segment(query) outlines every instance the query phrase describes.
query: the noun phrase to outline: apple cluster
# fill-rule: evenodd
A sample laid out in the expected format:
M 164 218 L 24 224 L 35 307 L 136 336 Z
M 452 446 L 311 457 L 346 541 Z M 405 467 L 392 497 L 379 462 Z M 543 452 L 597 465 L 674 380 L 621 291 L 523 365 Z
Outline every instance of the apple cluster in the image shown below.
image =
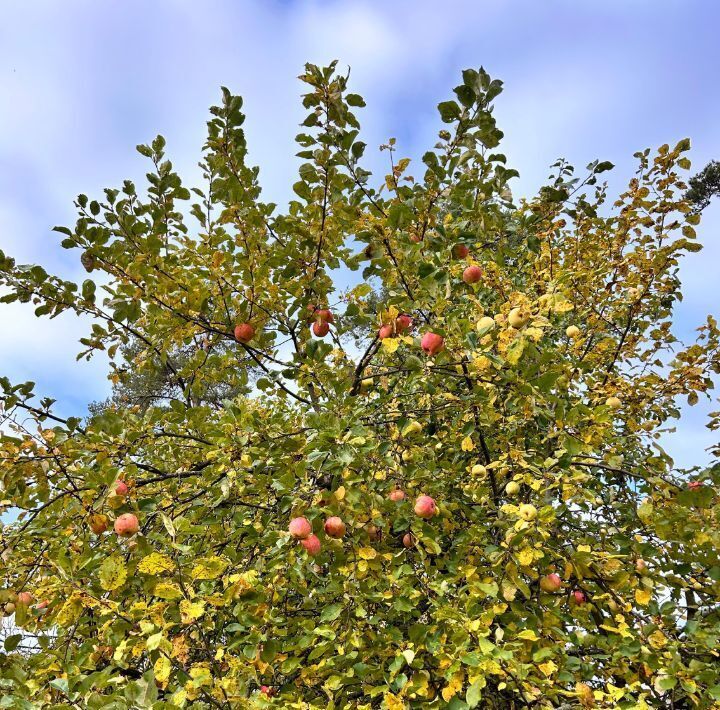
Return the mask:
M 314 557 L 320 553 L 322 546 L 320 538 L 314 534 L 311 522 L 306 517 L 300 516 L 292 519 L 289 524 L 288 531 L 291 537 L 299 542 L 310 556 Z M 423 519 L 430 519 L 439 511 L 434 499 L 430 496 L 423 494 L 417 497 L 414 506 L 414 511 L 417 516 Z M 347 531 L 345 522 L 338 516 L 330 516 L 325 521 L 323 529 L 327 537 L 334 539 L 342 539 Z M 394 502 L 403 502 L 406 498 L 406 493 L 400 489 L 395 489 L 390 492 L 388 499 Z M 366 529 L 370 539 L 376 541 L 381 538 L 380 532 L 375 525 L 371 525 Z M 403 536 L 402 543 L 406 548 L 415 547 L 415 537 L 409 532 Z

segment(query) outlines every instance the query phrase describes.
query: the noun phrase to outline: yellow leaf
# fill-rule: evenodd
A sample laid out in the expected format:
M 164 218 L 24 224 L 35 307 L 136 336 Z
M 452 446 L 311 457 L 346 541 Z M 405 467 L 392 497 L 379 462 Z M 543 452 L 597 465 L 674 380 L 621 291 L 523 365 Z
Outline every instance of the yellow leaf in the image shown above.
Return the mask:
M 430 674 L 426 671 L 420 671 L 413 673 L 411 684 L 407 690 L 417 696 L 425 698 L 430 697 L 431 689 L 429 685 L 430 679 Z
M 644 606 L 648 604 L 651 598 L 652 594 L 650 590 L 638 588 L 635 592 L 635 599 L 637 603 Z
M 62 627 L 67 628 L 74 624 L 81 615 L 83 607 L 82 602 L 79 595 L 73 594 L 64 604 L 55 618 L 55 623 Z
M 377 552 L 374 548 L 364 547 L 358 550 L 358 554 L 361 559 L 366 560 L 371 560 L 377 557 Z
M 422 431 L 422 425 L 417 421 L 413 420 L 408 424 L 405 427 L 402 431 L 402 436 L 405 437 L 411 436 Z
M 154 664 L 154 672 L 155 680 L 164 688 L 170 676 L 172 668 L 172 664 L 170 660 L 167 656 L 161 655 Z
M 529 629 L 526 629 L 517 634 L 518 638 L 531 641 L 535 641 L 539 638 L 533 630 Z
M 538 664 L 538 668 L 548 677 L 554 674 L 557 669 L 557 665 L 551 660 L 544 663 Z
M 534 327 L 529 327 L 524 332 L 525 336 L 529 338 L 535 342 L 539 342 L 542 338 L 544 334 L 543 329 Z
M 555 294 L 553 297 L 553 302 L 552 306 L 555 313 L 564 313 L 573 310 L 574 305 L 570 302 L 563 296 L 559 294 Z
M 386 706 L 388 710 L 405 710 L 406 704 L 402 699 L 392 693 L 387 692 L 384 696 L 384 701 Z
M 187 701 L 187 692 L 184 688 L 175 692 L 170 698 L 170 702 L 173 706 L 178 707 L 184 707 Z
M 221 576 L 229 565 L 229 560 L 218 556 L 209 556 L 211 557 L 202 558 L 197 562 L 191 573 L 192 579 L 211 580 Z
M 389 354 L 396 352 L 399 347 L 401 341 L 397 338 L 384 338 L 381 342 L 384 351 Z
M 507 601 L 512 601 L 514 600 L 518 590 L 512 583 L 507 580 L 503 580 L 502 585 L 502 592 L 503 598 Z
M 470 436 L 466 436 L 463 440 L 461 444 L 461 449 L 467 452 L 472 451 L 476 448 L 475 444 Z
M 444 700 L 448 702 L 461 690 L 463 685 L 464 675 L 462 671 L 459 671 L 454 674 L 449 682 L 441 693 Z
M 212 686 L 212 675 L 209 663 L 201 662 L 193 665 L 190 669 L 189 674 L 192 679 L 192 685 L 197 688 L 204 686 Z
M 102 588 L 107 591 L 111 591 L 119 588 L 125 583 L 127 576 L 127 570 L 122 559 L 116 556 L 105 558 L 100 568 L 99 575 L 100 583 Z
M 189 656 L 190 650 L 187 638 L 184 636 L 175 636 L 172 641 L 172 647 L 171 656 L 180 660 L 183 664 L 187 662 Z
M 506 359 L 509 364 L 513 365 L 517 365 L 524 351 L 527 340 L 521 336 L 514 339 L 508 346 L 506 354 Z
M 578 697 L 580 704 L 584 707 L 592 707 L 594 704 L 594 697 L 593 692 L 590 686 L 583 682 L 577 681 L 575 687 L 575 691 Z
M 161 553 L 154 552 L 142 559 L 137 568 L 139 572 L 149 575 L 154 576 L 174 570 L 174 562 L 168 557 Z
M 648 637 L 650 644 L 653 648 L 658 649 L 663 648 L 667 643 L 667 639 L 664 635 L 660 630 L 657 630 Z
M 646 497 L 640 504 L 637 509 L 637 514 L 639 518 L 644 521 L 651 520 L 653 516 L 654 509 L 652 501 Z
M 523 548 L 517 553 L 516 558 L 518 562 L 521 566 L 529 566 L 534 560 L 534 551 L 530 548 Z
M 172 583 L 163 582 L 157 584 L 153 590 L 153 594 L 161 599 L 172 600 L 182 597 L 182 593 L 180 589 L 177 585 Z
M 184 598 L 180 603 L 180 610 L 182 622 L 187 624 L 191 623 L 202 616 L 204 612 L 205 605 L 205 601 L 191 602 Z

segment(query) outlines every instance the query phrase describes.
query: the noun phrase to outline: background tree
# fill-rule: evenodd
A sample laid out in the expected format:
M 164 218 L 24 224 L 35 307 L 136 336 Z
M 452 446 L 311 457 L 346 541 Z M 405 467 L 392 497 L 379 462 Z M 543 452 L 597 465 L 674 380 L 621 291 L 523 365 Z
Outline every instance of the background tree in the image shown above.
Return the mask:
M 716 161 L 711 161 L 698 173 L 689 179 L 689 188 L 686 194 L 686 199 L 694 206 L 696 210 L 701 211 L 709 205 L 713 197 L 720 195 L 720 163 Z
M 365 149 L 354 110 L 364 104 L 334 67 L 307 66 L 297 195 L 284 213 L 261 201 L 257 169 L 247 165 L 241 99 L 223 90 L 222 105 L 212 108 L 204 154 L 205 188 L 186 189 L 165 156 L 162 137 L 137 149 L 153 163 L 144 195 L 129 181 L 95 201 L 80 195 L 75 227 L 57 229 L 87 268 L 104 272 L 102 296 L 91 277 L 79 286 L 0 254 L 4 301 L 33 302 L 40 317 L 72 311 L 94 317 L 84 353 L 106 350 L 113 363 L 111 379 L 120 388 L 160 377 L 172 390 L 139 402 L 118 399 L 85 420 L 58 416 L 51 400 L 34 400 L 33 383 L 1 381 L 5 419 L 0 441 L 2 504 L 17 517 L 2 530 L 3 604 L 23 632 L 7 638 L 0 665 L 2 707 L 164 708 L 183 707 L 383 708 L 712 707 L 720 698 L 719 468 L 679 470 L 658 442 L 679 413 L 679 397 L 694 403 L 709 391 L 718 368 L 718 330 L 714 318 L 699 326 L 697 343 L 681 344 L 671 332 L 673 307 L 681 295 L 677 266 L 683 253 L 700 249 L 694 237 L 699 218 L 685 198 L 688 141 L 637 154 L 638 168 L 627 190 L 610 205 L 600 176 L 611 164 L 592 162 L 581 179 L 563 160 L 537 197 L 514 206 L 491 104 L 502 88 L 483 71 L 466 70 L 453 98 L 438 105 L 444 127 L 417 176 L 388 142 L 390 171 L 378 188 L 360 162 Z M 331 271 L 361 268 L 364 281 L 344 294 L 335 291 Z M 23 636 L 36 638 L 34 651 L 17 652 Z

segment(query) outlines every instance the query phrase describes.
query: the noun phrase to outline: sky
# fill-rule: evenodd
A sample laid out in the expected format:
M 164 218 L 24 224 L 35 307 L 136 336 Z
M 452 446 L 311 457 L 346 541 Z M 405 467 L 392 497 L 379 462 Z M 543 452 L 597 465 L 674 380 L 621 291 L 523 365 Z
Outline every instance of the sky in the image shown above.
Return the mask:
M 597 158 L 617 165 L 608 179 L 612 191 L 620 191 L 635 171 L 635 151 L 691 137 L 693 170 L 720 156 L 720 40 L 720 4 L 715 0 L 493 0 L 252 0 L 104 0 L 0 0 L 0 249 L 22 262 L 41 263 L 48 271 L 76 281 L 84 279 L 76 251 L 63 251 L 52 226 L 74 224 L 73 200 L 80 192 L 95 196 L 129 178 L 141 183 L 147 166 L 133 148 L 161 133 L 167 138 L 167 153 L 187 184 L 197 177 L 208 107 L 217 101 L 222 84 L 244 97 L 251 162 L 260 165 L 264 199 L 282 204 L 289 198 L 298 165 L 294 140 L 302 116 L 298 75 L 306 61 L 321 64 L 336 59 L 351 70 L 351 87 L 368 101 L 360 114 L 371 170 L 383 176 L 388 156 L 369 149 L 396 137 L 400 153 L 417 160 L 434 142 L 440 125 L 435 106 L 450 96 L 463 68 L 481 66 L 506 84 L 495 110 L 509 164 L 521 172 L 513 187 L 516 197 L 531 196 L 548 176 L 550 164 L 561 155 L 580 168 Z M 37 393 L 55 398 L 62 414 L 84 414 L 88 402 L 105 398 L 109 393 L 104 360 L 75 362 L 88 324 L 68 314 L 54 320 L 36 319 L 30 306 L 0 304 L 0 373 L 17 382 L 34 380 Z M 681 268 L 685 298 L 677 312 L 676 335 L 688 339 L 710 312 L 717 316 L 720 203 L 707 209 L 698 232 L 706 250 L 688 257 Z M 679 465 L 703 464 L 716 437 L 704 428 L 705 414 L 718 406 L 716 401 L 688 408 L 676 434 L 663 441 Z

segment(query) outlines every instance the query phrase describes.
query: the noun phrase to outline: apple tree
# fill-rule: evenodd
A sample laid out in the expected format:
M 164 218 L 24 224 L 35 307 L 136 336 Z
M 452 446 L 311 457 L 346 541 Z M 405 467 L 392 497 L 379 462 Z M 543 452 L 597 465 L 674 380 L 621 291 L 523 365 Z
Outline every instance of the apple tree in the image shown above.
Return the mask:
M 610 198 L 602 175 L 612 164 L 594 161 L 580 175 L 562 159 L 536 198 L 514 201 L 492 106 L 502 87 L 482 70 L 466 70 L 452 98 L 439 104 L 440 137 L 413 173 L 392 139 L 382 147 L 388 174 L 377 182 L 364 166 L 357 111 L 365 104 L 334 66 L 304 69 L 306 120 L 297 139 L 300 168 L 287 209 L 262 201 L 258 169 L 248 164 L 241 99 L 225 89 L 209 120 L 199 187 L 186 188 L 168 160 L 162 136 L 137 149 L 150 163 L 145 187 L 125 182 L 95 197 L 78 196 L 75 226 L 57 228 L 65 248 L 75 250 L 89 275 L 79 285 L 0 253 L 1 301 L 31 303 L 40 318 L 75 313 L 90 323 L 79 358 L 105 353 L 116 396 L 86 417 L 68 417 L 29 383 L 1 382 L 0 472 L 2 609 L 15 626 L 0 654 L 0 708 L 490 708 L 712 708 L 720 701 L 720 466 L 678 468 L 661 444 L 685 405 L 707 398 L 719 366 L 720 333 L 712 316 L 698 325 L 696 342 L 683 343 L 673 333 L 673 308 L 682 295 L 677 267 L 683 254 L 700 250 L 695 229 L 700 217 L 685 198 L 689 141 L 637 153 L 637 171 L 620 197 Z M 152 396 L 138 402 L 126 392 L 153 382 Z

